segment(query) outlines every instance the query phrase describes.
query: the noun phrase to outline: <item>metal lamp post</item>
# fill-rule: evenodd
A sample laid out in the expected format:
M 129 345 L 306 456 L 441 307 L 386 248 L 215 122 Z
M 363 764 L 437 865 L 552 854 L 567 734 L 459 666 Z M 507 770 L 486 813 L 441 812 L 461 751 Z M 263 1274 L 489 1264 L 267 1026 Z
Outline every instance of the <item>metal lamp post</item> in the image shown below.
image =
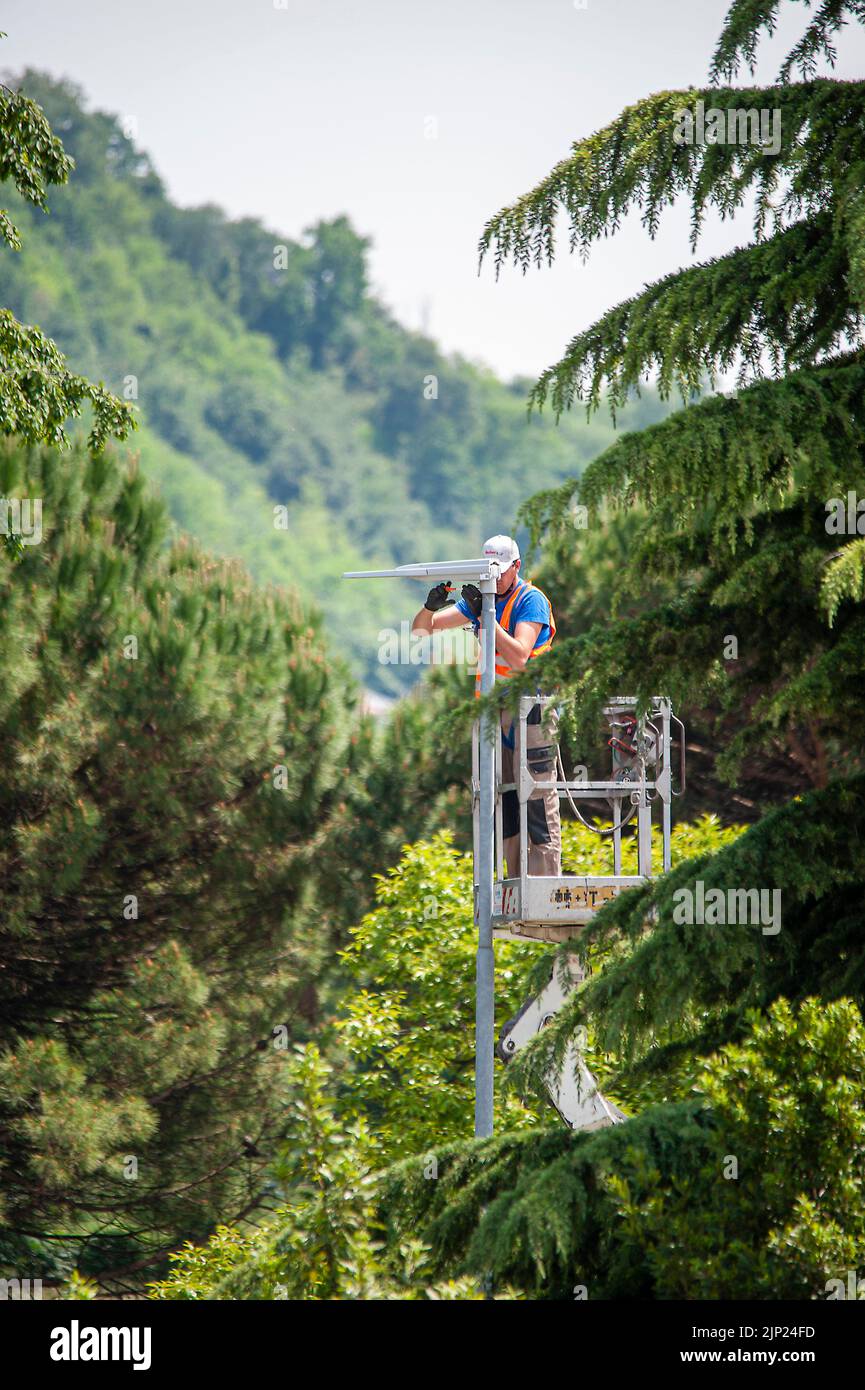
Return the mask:
M 475 1137 L 488 1137 L 493 1133 L 494 1065 L 494 957 L 492 916 L 493 908 L 495 804 L 495 746 L 491 715 L 484 710 L 480 723 L 479 756 L 479 831 L 475 854 L 474 879 L 477 886 L 476 915 L 478 934 L 476 962 L 475 1063 Z M 497 562 L 482 558 L 468 560 L 404 565 L 393 569 L 344 573 L 343 579 L 390 578 L 442 581 L 457 579 L 476 584 L 482 595 L 480 646 L 481 694 L 486 695 L 495 684 L 495 597 L 500 568 Z

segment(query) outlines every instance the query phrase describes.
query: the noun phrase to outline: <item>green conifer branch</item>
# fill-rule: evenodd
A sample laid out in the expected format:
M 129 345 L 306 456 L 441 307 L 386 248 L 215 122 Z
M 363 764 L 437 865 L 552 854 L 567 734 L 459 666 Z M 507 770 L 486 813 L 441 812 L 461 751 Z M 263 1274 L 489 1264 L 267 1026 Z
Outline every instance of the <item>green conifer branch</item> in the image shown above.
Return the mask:
M 781 0 L 735 0 L 729 11 L 713 57 L 710 72 L 712 81 L 733 76 L 743 61 L 752 73 L 755 69 L 757 49 L 763 33 L 771 35 L 775 32 Z M 865 3 L 861 0 L 822 0 L 804 34 L 783 61 L 779 74 L 779 81 L 786 81 L 795 68 L 805 77 L 812 76 L 818 60 L 822 56 L 834 67 L 837 54 L 832 38 L 851 19 L 865 22 Z M 811 8 L 813 0 L 804 0 L 807 9 Z

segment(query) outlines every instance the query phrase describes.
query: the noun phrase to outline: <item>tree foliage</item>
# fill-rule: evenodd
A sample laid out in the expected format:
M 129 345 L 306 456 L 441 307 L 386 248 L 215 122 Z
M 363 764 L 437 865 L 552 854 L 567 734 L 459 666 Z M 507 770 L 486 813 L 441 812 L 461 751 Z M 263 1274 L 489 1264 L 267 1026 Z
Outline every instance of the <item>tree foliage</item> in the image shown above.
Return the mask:
M 22 325 L 7 308 L 0 310 L 0 429 L 7 434 L 16 434 L 31 442 L 67 443 L 66 422 L 70 416 L 79 416 L 86 403 L 94 415 L 88 443 L 93 451 L 102 448 L 109 437 L 124 438 L 135 423 L 130 408 L 105 389 L 68 370 L 64 357 L 40 328 Z M 43 212 L 47 211 L 46 186 L 64 184 L 74 166 L 38 104 L 19 91 L 0 85 L 0 183 L 11 182 L 22 200 Z M 22 237 L 6 209 L 0 210 L 0 235 L 10 249 L 21 251 Z
M 376 1180 L 372 1169 L 378 1146 L 361 1118 L 348 1127 L 337 1116 L 327 1090 L 330 1069 L 314 1045 L 297 1049 L 285 1077 L 291 1099 L 288 1132 L 275 1169 L 282 1199 L 267 1223 L 248 1233 L 223 1225 L 203 1247 L 188 1243 L 172 1257 L 171 1277 L 153 1286 L 151 1296 L 161 1300 L 247 1298 L 307 1301 L 358 1299 L 401 1300 L 479 1299 L 483 1296 L 477 1282 L 469 1278 L 435 1280 L 429 1273 L 429 1251 L 409 1234 L 394 1245 L 387 1245 L 375 1209 Z
M 5 1216 L 11 1229 L 37 1234 L 65 1221 L 71 1247 L 83 1241 L 90 1270 L 123 1266 L 207 1221 L 213 1209 L 237 1213 L 258 1195 L 240 1139 L 246 1129 L 261 1137 L 271 1126 L 272 1030 L 281 1023 L 292 1029 L 304 982 L 326 943 L 300 943 L 317 827 L 332 801 L 345 741 L 346 672 L 326 661 L 319 637 L 292 596 L 257 592 L 239 566 L 210 560 L 189 543 L 163 551 L 165 509 L 146 493 L 140 474 L 104 455 L 71 454 L 61 473 L 49 450 L 7 445 L 2 455 L 3 482 L 43 498 L 44 538 L 2 574 L 0 721 L 4 747 L 0 852 L 5 889 L 0 917 L 3 1174 Z M 285 789 L 273 774 L 284 764 Z M 130 1178 L 124 1155 L 138 1164 Z
M 690 1100 L 649 1108 L 627 1124 L 589 1134 L 544 1131 L 452 1146 L 440 1156 L 438 1182 L 431 1183 L 407 1160 L 383 1175 L 378 1216 L 391 1224 L 395 1239 L 408 1230 L 429 1244 L 436 1272 L 487 1272 L 536 1299 L 659 1298 L 806 1299 L 830 1296 L 830 1282 L 862 1269 L 864 1199 L 862 1090 L 865 1036 L 860 1012 L 848 999 L 829 1004 L 811 998 L 797 1010 L 780 999 L 765 1018 L 752 1014 L 741 1041 L 705 1061 Z
M 375 908 L 354 928 L 343 958 L 348 968 L 343 1001 L 334 1022 L 345 1056 L 345 1068 L 340 1077 L 340 1104 L 345 1113 L 364 1117 L 381 1140 L 383 1160 L 435 1151 L 471 1128 L 474 1089 L 474 966 L 477 943 L 473 920 L 471 856 L 454 852 L 451 831 L 444 831 L 428 842 L 405 847 L 399 865 L 378 880 Z M 499 1026 L 523 1003 L 533 948 L 522 943 L 501 943 L 497 949 L 497 1014 Z M 514 1097 L 497 1097 L 497 1123 L 516 1129 L 536 1120 Z
M 711 75 L 713 79 L 734 74 L 743 61 L 753 73 L 760 37 L 774 32 L 782 0 L 735 0 L 729 11 L 712 60 Z M 820 58 L 825 58 L 834 64 L 837 54 L 833 38 L 851 18 L 861 21 L 865 16 L 862 0 L 821 0 L 804 33 L 781 64 L 779 79 L 785 82 L 796 68 L 805 78 L 812 75 Z M 811 0 L 804 0 L 807 9 L 811 7 Z

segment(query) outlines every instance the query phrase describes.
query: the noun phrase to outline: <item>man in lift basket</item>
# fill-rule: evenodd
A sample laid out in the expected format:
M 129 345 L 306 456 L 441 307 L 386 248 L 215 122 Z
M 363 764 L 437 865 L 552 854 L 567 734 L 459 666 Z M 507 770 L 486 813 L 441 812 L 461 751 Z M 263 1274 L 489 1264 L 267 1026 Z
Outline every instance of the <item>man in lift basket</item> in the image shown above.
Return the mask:
M 557 629 L 549 599 L 534 584 L 519 577 L 521 563 L 518 545 L 510 536 L 494 535 L 484 545 L 482 555 L 500 563 L 500 574 L 496 584 L 495 669 L 497 680 L 509 678 L 550 648 Z M 558 792 L 553 789 L 534 789 L 527 803 L 528 873 L 533 876 L 561 876 L 561 836 Z M 475 634 L 479 635 L 482 595 L 474 584 L 463 585 L 460 599 L 454 604 L 451 587 L 443 581 L 430 589 L 425 604 L 413 620 L 412 631 L 431 633 L 472 624 Z M 548 709 L 545 728 L 541 724 L 542 707 L 537 703 L 528 714 L 526 760 L 529 773 L 535 780 L 548 781 L 555 777 L 557 742 L 558 710 Z M 519 877 L 519 805 L 516 790 L 504 792 L 502 802 L 503 847 L 510 877 Z M 514 782 L 519 755 L 519 722 L 503 709 L 501 716 L 502 740 L 502 782 Z M 480 675 L 478 671 L 475 694 L 480 694 Z

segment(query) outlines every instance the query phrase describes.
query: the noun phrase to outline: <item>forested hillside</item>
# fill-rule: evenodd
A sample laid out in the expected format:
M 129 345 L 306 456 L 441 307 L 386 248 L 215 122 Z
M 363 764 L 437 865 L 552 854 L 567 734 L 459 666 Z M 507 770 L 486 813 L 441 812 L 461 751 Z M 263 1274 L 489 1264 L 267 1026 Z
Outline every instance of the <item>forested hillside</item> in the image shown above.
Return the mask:
M 23 322 L 38 324 L 68 357 L 70 366 L 136 404 L 143 427 L 132 441 L 147 476 L 158 482 L 175 522 L 217 553 L 242 557 L 257 579 L 293 584 L 324 613 L 327 631 L 367 684 L 387 694 L 414 680 L 418 668 L 378 663 L 378 631 L 409 615 L 419 595 L 408 585 L 402 610 L 394 588 L 344 586 L 338 578 L 345 569 L 379 567 L 437 555 L 475 554 L 484 536 L 509 526 L 526 494 L 569 477 L 612 439 L 611 422 L 526 420 L 527 381 L 504 384 L 484 368 L 440 354 L 432 340 L 402 328 L 368 289 L 367 243 L 344 218 L 318 223 L 299 244 L 253 219 L 229 221 L 216 205 L 184 210 L 169 201 L 157 172 L 112 115 L 87 112 L 83 94 L 72 86 L 29 71 L 16 80 L 43 108 L 76 167 L 68 185 L 50 191 L 50 217 L 13 198 L 12 209 L 25 246 L 0 268 L 0 297 Z M 645 424 L 663 413 L 652 392 L 626 410 L 624 424 Z

